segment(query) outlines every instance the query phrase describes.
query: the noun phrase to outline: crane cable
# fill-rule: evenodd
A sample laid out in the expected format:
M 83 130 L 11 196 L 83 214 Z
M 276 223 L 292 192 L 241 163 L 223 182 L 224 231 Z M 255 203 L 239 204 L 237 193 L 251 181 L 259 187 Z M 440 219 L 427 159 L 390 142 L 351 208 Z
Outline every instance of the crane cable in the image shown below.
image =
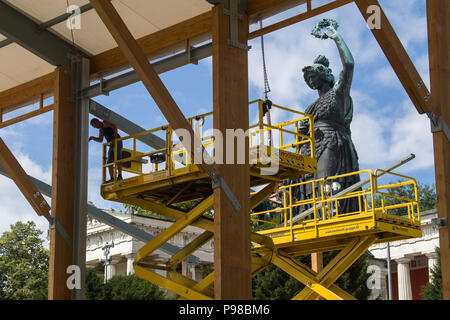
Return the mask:
M 268 140 L 269 144 L 272 148 L 272 132 L 270 127 L 271 123 L 270 110 L 272 106 L 272 102 L 268 99 L 268 93 L 271 92 L 271 91 L 269 83 L 267 70 L 265 53 L 264 38 L 263 34 L 261 34 L 261 47 L 263 67 L 264 83 L 264 92 L 265 100 L 263 103 L 263 115 L 265 111 L 266 113 L 267 124 L 269 125 Z M 263 25 L 262 16 L 259 21 L 260 30 L 261 29 L 263 29 Z
M 268 79 L 267 69 L 266 64 L 265 54 L 264 37 L 262 33 L 261 38 L 261 44 L 262 60 L 263 64 L 264 84 L 264 89 L 265 99 L 268 100 L 268 93 L 271 92 L 271 91 Z M 263 26 L 262 17 L 259 21 L 260 29 L 263 29 Z

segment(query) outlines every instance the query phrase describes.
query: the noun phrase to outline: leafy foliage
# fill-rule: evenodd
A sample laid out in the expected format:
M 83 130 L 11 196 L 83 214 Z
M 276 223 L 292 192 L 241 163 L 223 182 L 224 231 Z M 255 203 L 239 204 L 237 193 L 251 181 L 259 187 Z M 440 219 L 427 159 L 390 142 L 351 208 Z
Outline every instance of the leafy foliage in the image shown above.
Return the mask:
M 134 275 L 118 275 L 114 276 L 104 284 L 103 278 L 97 275 L 95 269 L 90 268 L 86 270 L 86 299 L 89 300 L 159 300 L 166 299 L 165 291 L 163 291 L 160 287 L 153 284 Z
M 434 268 L 430 270 L 431 274 L 431 281 L 426 285 L 422 287 L 421 294 L 423 300 L 443 300 L 442 282 L 441 259 L 440 252 L 440 248 L 436 247 L 436 251 L 438 258 L 437 263 Z
M 140 278 L 135 275 L 117 275 L 108 280 L 104 287 L 104 295 L 103 299 L 108 300 L 161 300 L 165 298 L 165 292 L 157 286 L 145 280 Z
M 287 300 L 292 298 L 302 290 L 305 286 L 295 279 L 280 269 L 273 265 L 269 265 L 266 269 L 256 276 L 253 280 L 253 297 L 257 300 Z M 366 286 L 367 280 L 371 275 L 367 273 L 368 261 L 368 255 L 363 255 L 335 282 L 338 286 L 359 300 L 366 300 L 370 294 L 370 289 Z M 323 254 L 324 265 L 328 264 L 338 253 L 338 251 L 330 251 Z M 303 255 L 296 258 L 302 263 L 311 267 L 311 255 Z
M 20 221 L 11 226 L 11 231 L 4 232 L 0 238 L 0 299 L 21 300 L 26 300 L 47 299 L 48 274 L 49 252 L 42 245 L 44 241 L 40 237 L 42 232 L 36 228 L 35 223 L 31 221 L 24 223 Z
M 103 300 L 104 296 L 104 282 L 102 277 L 98 276 L 96 270 L 93 268 L 88 268 L 86 269 L 85 280 L 85 296 L 86 300 Z
M 417 190 L 420 210 L 423 211 L 430 210 L 436 208 L 437 200 L 436 193 L 434 185 L 429 185 L 418 182 L 417 185 Z M 394 196 L 401 197 L 409 199 L 415 199 L 415 193 L 414 189 L 412 185 L 404 185 L 404 186 L 388 189 L 386 193 Z M 395 197 L 384 196 L 384 202 L 385 206 L 395 205 L 398 204 L 405 202 Z M 388 214 L 401 215 L 407 215 L 407 211 L 406 208 L 398 208 L 396 209 L 389 210 Z M 375 202 L 376 206 L 381 206 L 381 197 L 375 197 Z M 389 182 L 389 184 L 393 184 L 393 182 Z M 401 180 L 396 181 L 401 183 Z
M 135 215 L 149 217 L 159 218 L 168 219 L 162 215 L 158 214 L 148 210 L 143 209 L 135 205 L 125 204 L 124 205 L 125 209 L 130 209 L 131 207 Z

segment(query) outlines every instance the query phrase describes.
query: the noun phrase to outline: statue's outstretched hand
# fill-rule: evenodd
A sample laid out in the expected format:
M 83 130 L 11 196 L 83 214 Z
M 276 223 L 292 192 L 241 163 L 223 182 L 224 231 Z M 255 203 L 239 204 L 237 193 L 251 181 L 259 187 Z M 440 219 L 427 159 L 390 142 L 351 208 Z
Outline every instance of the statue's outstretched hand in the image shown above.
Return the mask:
M 332 26 L 330 26 L 326 29 L 328 30 L 325 32 L 328 37 L 334 40 L 335 39 L 338 37 L 338 33 L 336 29 Z

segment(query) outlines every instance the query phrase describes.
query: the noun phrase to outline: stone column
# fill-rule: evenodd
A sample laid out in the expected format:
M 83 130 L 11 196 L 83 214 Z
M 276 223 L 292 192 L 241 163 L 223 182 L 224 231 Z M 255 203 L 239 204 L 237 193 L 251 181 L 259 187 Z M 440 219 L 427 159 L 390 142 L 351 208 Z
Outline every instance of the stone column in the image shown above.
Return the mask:
M 106 267 L 105 272 L 105 282 L 111 279 L 116 273 L 116 265 L 111 262 L 111 264 Z
M 130 254 L 126 256 L 127 260 L 127 275 L 135 274 L 134 267 L 133 268 L 133 263 L 135 258 L 135 254 Z
M 398 292 L 399 300 L 412 300 L 411 280 L 410 277 L 410 262 L 411 260 L 407 258 L 396 259 L 397 264 L 398 280 Z
M 199 264 L 191 264 L 191 268 L 190 270 L 192 274 L 192 279 L 197 282 L 203 279 L 201 269 Z
M 428 264 L 429 280 L 431 283 L 432 279 L 432 269 L 434 269 L 438 262 L 438 258 L 436 252 L 433 252 L 425 254 L 427 256 L 428 260 Z

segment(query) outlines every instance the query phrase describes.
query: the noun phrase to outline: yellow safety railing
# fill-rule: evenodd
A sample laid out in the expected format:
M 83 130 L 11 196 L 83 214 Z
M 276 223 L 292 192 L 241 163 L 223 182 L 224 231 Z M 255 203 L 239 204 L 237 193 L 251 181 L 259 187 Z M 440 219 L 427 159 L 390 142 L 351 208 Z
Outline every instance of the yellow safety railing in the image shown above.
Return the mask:
M 294 115 L 298 115 L 300 117 L 293 120 L 277 124 L 268 124 L 264 122 L 263 107 L 264 100 L 259 99 L 249 102 L 249 106 L 256 103 L 258 104 L 258 114 L 259 118 L 257 123 L 248 127 L 251 129 L 256 128 L 250 131 L 250 146 L 253 146 L 254 139 L 255 135 L 258 139 L 258 144 L 261 144 L 261 141 L 265 141 L 265 133 L 274 132 L 279 133 L 279 138 L 277 148 L 283 150 L 291 148 L 295 148 L 295 153 L 299 154 L 301 146 L 308 143 L 311 151 L 310 156 L 314 158 L 315 147 L 314 140 L 314 123 L 312 115 L 274 104 L 272 104 L 272 110 L 277 111 L 284 111 Z M 308 135 L 300 134 L 300 124 L 306 120 L 308 124 Z M 285 139 L 286 135 L 294 140 L 295 142 L 285 143 Z M 294 131 L 286 129 L 288 127 L 294 127 Z
M 376 209 L 384 213 L 394 210 L 396 210 L 400 213 L 402 209 L 406 209 L 408 218 L 414 222 L 420 222 L 419 206 L 418 201 L 418 194 L 417 181 L 413 178 L 393 172 L 389 172 L 384 170 L 378 169 L 375 173 L 376 176 L 379 173 L 390 175 L 399 178 L 408 179 L 405 181 L 394 183 L 390 183 L 389 185 L 379 186 L 377 184 L 377 180 L 375 180 L 375 186 L 377 194 L 381 196 L 381 207 Z M 402 196 L 387 192 L 384 190 L 393 190 L 410 184 L 413 188 L 414 196 L 414 202 L 412 199 Z M 401 203 L 386 205 L 386 199 L 395 199 Z
M 114 181 L 117 177 L 118 165 L 131 161 L 140 161 L 145 157 L 149 157 L 160 154 L 165 160 L 160 163 L 154 163 L 149 170 L 149 172 L 143 172 L 139 175 L 167 170 L 170 176 L 176 170 L 181 169 L 193 172 L 194 168 L 189 154 L 181 143 L 174 144 L 174 133 L 170 125 L 166 125 L 139 133 L 117 139 L 113 142 L 103 144 L 102 184 L 106 179 L 106 171 L 109 166 L 114 166 Z M 272 110 L 287 111 L 292 118 L 292 114 L 299 117 L 295 119 L 282 123 L 270 125 L 264 122 L 262 100 L 256 100 L 249 103 L 249 107 L 257 103 L 258 120 L 256 124 L 249 126 L 248 134 L 250 147 L 260 147 L 266 144 L 264 134 L 270 131 L 279 133 L 279 141 L 274 147 L 281 150 L 292 149 L 291 152 L 300 154 L 302 145 L 309 144 L 309 149 L 311 153 L 310 157 L 314 157 L 314 152 L 315 148 L 314 143 L 313 116 L 288 108 L 272 104 Z M 212 121 L 213 112 L 203 114 L 198 115 L 187 119 L 196 134 L 200 139 L 205 148 L 213 146 L 216 138 L 214 135 L 204 135 L 205 122 L 209 117 Z M 147 152 L 139 152 L 137 149 L 137 143 L 140 137 L 150 133 L 165 137 L 166 144 L 165 147 L 157 150 L 154 149 Z M 131 146 L 125 148 L 130 152 L 130 156 L 119 160 L 116 151 L 114 155 L 114 162 L 107 164 L 107 147 L 114 143 L 117 151 L 117 142 L 122 141 L 124 149 L 126 143 L 130 141 Z M 302 120 L 308 127 L 308 134 L 300 134 L 300 128 Z M 256 135 L 259 139 L 254 139 Z
M 114 166 L 114 180 L 116 180 L 118 171 L 118 165 L 129 161 L 138 160 L 142 159 L 143 157 L 150 156 L 160 153 L 167 154 L 167 148 L 157 149 L 145 153 L 141 153 L 137 151 L 136 145 L 139 138 L 148 134 L 166 130 L 167 134 L 171 129 L 166 126 L 161 127 L 155 128 L 147 131 L 125 137 L 122 137 L 111 142 L 104 143 L 102 152 L 103 156 L 102 175 L 102 182 L 106 181 L 106 169 L 110 166 Z M 128 140 L 132 140 L 132 148 L 128 149 L 131 151 L 131 156 L 118 160 L 118 154 L 114 151 L 114 162 L 107 164 L 107 147 L 111 146 L 114 142 L 114 150 L 116 151 L 118 143 L 121 142 L 123 143 Z
M 277 192 L 283 202 L 270 210 L 252 212 L 250 216 L 252 221 L 274 225 L 274 229 L 283 228 L 292 228 L 300 222 L 312 222 L 316 225 L 325 221 L 336 220 L 358 214 L 372 214 L 374 221 L 376 214 L 394 217 L 398 220 L 408 220 L 415 224 L 421 223 L 416 180 L 412 178 L 394 173 L 378 170 L 374 174 L 372 170 L 362 170 L 360 171 L 330 177 L 302 182 L 280 187 Z M 333 190 L 333 182 L 338 182 L 341 178 L 364 174 L 369 176 L 367 187 L 358 189 L 339 196 L 333 196 L 340 192 L 343 187 Z M 390 174 L 407 180 L 398 183 L 378 186 L 378 173 Z M 346 199 L 356 199 L 358 204 L 356 210 L 348 212 L 339 212 L 339 204 Z M 408 185 L 414 186 L 414 194 L 412 198 L 396 195 L 395 190 Z M 304 191 L 309 185 L 312 194 L 309 198 L 298 200 L 293 199 L 293 192 L 299 189 Z M 408 217 L 398 216 L 394 211 L 406 210 Z M 398 203 L 386 205 L 386 198 L 396 199 Z M 302 215 L 301 219 L 295 218 Z

